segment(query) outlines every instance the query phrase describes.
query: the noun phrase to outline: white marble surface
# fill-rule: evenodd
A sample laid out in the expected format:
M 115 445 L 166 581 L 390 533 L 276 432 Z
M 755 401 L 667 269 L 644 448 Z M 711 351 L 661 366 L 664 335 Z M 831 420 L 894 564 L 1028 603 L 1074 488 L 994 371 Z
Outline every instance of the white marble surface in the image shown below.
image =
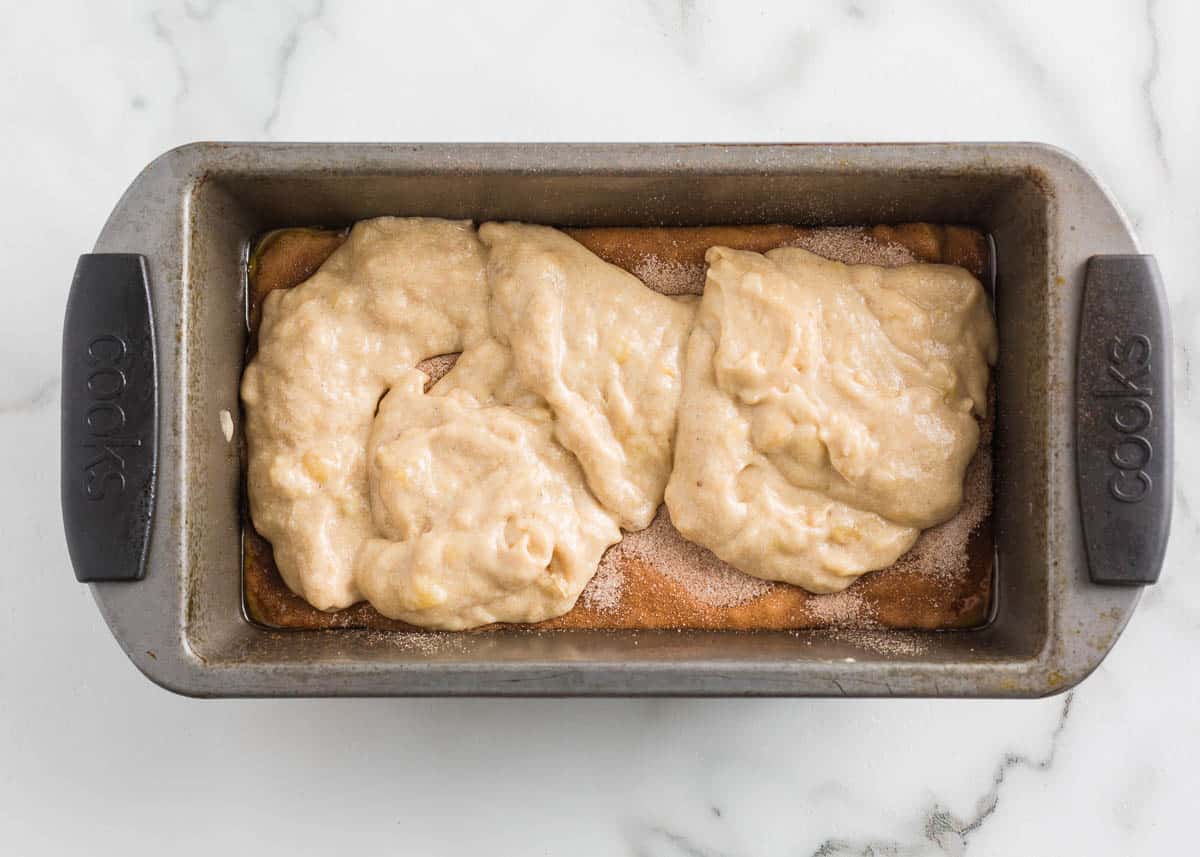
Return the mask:
M 1200 95 L 1200 6 L 1185 0 L 1092 3 L 936 2 L 900 5 L 868 0 L 717 5 L 694 0 L 580 4 L 519 2 L 398 4 L 221 2 L 97 4 L 80 1 L 13 4 L 0 29 L 0 511 L 7 558 L 0 580 L 0 854 L 111 854 L 307 853 L 340 848 L 391 854 L 884 855 L 1116 855 L 1200 853 L 1193 814 L 1200 796 L 1200 511 L 1200 455 L 1191 444 L 1200 416 L 1190 359 L 1200 344 Z M 166 148 L 192 139 L 355 140 L 1044 140 L 1071 149 L 1110 184 L 1166 275 L 1176 336 L 1179 455 L 1175 521 L 1166 570 L 1104 666 L 1071 695 L 1040 701 L 189 701 L 144 681 L 117 648 L 85 589 L 72 581 L 61 532 L 57 492 L 59 333 L 74 257 L 89 248 L 114 201 L 143 164 Z M 51 623 L 35 607 L 49 600 L 60 606 Z

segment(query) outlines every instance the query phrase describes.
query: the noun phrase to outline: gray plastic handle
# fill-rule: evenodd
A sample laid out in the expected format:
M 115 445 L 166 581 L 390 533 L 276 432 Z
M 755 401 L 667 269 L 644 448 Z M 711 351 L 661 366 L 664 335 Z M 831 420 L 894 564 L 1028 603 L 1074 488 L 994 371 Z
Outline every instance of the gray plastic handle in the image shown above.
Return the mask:
M 77 579 L 82 582 L 139 580 L 144 574 L 154 506 L 157 457 L 157 384 L 155 340 L 146 260 L 138 254 L 98 254 L 81 255 L 69 293 L 63 335 L 61 453 L 61 499 L 67 545 Z
M 1173 469 L 1172 346 L 1167 303 L 1158 268 L 1152 255 L 1100 255 L 1090 258 L 1085 277 L 1076 372 L 1076 443 L 1081 514 L 1091 580 L 1098 584 L 1151 584 L 1157 581 L 1167 543 L 1171 516 Z

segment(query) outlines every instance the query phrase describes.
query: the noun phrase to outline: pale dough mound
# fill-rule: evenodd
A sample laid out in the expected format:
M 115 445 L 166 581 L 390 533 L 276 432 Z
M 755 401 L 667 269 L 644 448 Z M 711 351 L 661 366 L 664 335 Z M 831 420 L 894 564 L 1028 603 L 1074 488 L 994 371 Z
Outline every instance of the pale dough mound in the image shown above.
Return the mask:
M 960 268 L 938 265 L 908 265 L 890 269 L 833 262 L 794 247 L 761 254 L 715 247 L 707 251 L 708 281 L 688 348 L 673 471 L 666 492 L 666 505 L 679 532 L 748 574 L 798 585 L 815 592 L 838 592 L 863 573 L 888 566 L 913 544 L 920 530 L 948 519 L 960 507 L 964 470 L 979 441 L 977 420 L 986 406 L 988 365 L 996 360 L 996 330 L 980 283 Z
M 287 585 L 319 609 L 340 609 L 366 597 L 382 614 L 431 628 L 462 629 L 498 621 L 532 622 L 566 613 L 595 572 L 604 549 L 621 538 L 618 526 L 644 528 L 661 502 L 670 466 L 684 350 L 695 306 L 661 296 L 554 229 L 508 224 L 485 224 L 486 249 L 469 224 L 427 219 L 383 219 L 357 224 L 346 242 L 311 279 L 286 293 L 273 293 L 264 304 L 260 349 L 244 375 L 252 519 L 271 544 Z M 413 368 L 422 359 L 462 350 L 455 367 L 426 395 L 424 375 Z
M 363 599 L 352 573 L 355 554 L 373 531 L 367 495 L 366 445 L 376 407 L 385 391 L 406 377 L 418 361 L 459 350 L 486 338 L 488 293 L 484 272 L 485 254 L 471 223 L 418 218 L 381 218 L 357 223 L 346 240 L 309 280 L 292 289 L 272 292 L 264 301 L 258 351 L 244 372 L 241 390 L 246 416 L 250 511 L 256 529 L 272 543 L 277 566 L 289 587 L 321 610 L 340 609 Z
M 369 444 L 371 504 L 378 537 L 367 539 L 358 556 L 356 578 L 363 593 L 382 614 L 422 626 L 454 630 L 500 621 L 533 622 L 567 613 L 594 572 L 605 549 L 620 539 L 619 527 L 588 491 L 577 461 L 554 440 L 552 418 L 544 407 L 518 408 L 479 401 L 461 389 L 448 389 L 444 395 L 422 393 L 426 376 L 414 370 L 408 383 L 392 388 L 380 404 Z
M 671 467 L 677 405 L 681 389 L 683 353 L 695 314 L 695 300 L 666 297 L 652 291 L 633 275 L 604 261 L 560 231 L 542 226 L 513 223 L 486 223 L 480 229 L 480 238 L 489 249 L 488 278 L 492 291 L 491 319 L 494 337 L 511 348 L 521 383 L 546 401 L 554 413 L 556 439 L 578 457 L 593 492 L 627 530 L 639 530 L 648 526 L 661 502 Z

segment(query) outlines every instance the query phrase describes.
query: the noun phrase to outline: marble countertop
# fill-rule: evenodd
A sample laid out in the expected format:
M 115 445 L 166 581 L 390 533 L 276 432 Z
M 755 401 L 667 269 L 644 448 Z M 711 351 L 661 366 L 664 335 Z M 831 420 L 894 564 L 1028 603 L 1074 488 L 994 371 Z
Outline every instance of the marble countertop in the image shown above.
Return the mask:
M 1110 855 L 1195 853 L 1194 812 L 1200 792 L 1200 578 L 1200 454 L 1189 444 L 1200 418 L 1190 355 L 1200 347 L 1200 156 L 1199 57 L 1200 5 L 1181 0 L 1088 3 L 930 2 L 905 6 L 870 0 L 721 5 L 695 0 L 574 4 L 543 2 L 385 4 L 219 2 L 97 4 L 77 2 L 26 3 L 8 11 L 0 40 L 0 426 L 0 500 L 8 561 L 0 582 L 0 835 L 4 854 L 208 854 L 254 847 L 261 854 L 373 849 L 386 854 L 885 855 Z M 142 678 L 119 651 L 86 590 L 71 578 L 58 511 L 59 335 L 75 255 L 90 248 L 116 198 L 145 163 L 166 148 L 191 140 L 1041 140 L 1070 149 L 1106 181 L 1163 269 L 1174 319 L 1179 450 L 1172 540 L 1161 584 L 1149 589 L 1122 640 L 1097 672 L 1072 693 L 1040 701 L 776 700 L 364 700 L 199 702 L 170 695 Z M 51 621 L 38 605 L 58 605 Z

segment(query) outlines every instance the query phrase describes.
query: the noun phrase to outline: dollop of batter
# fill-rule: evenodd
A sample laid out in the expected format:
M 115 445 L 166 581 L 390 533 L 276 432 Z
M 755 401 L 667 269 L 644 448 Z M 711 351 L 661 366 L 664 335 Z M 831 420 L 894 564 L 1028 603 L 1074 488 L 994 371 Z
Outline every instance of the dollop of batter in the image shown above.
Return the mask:
M 982 287 L 969 273 L 952 266 L 917 264 L 888 269 L 832 262 L 798 248 L 783 248 L 763 254 L 713 247 L 707 252 L 707 284 L 688 346 L 673 470 L 666 491 L 666 505 L 679 532 L 745 572 L 822 593 L 842 590 L 864 572 L 889 566 L 912 545 L 920 531 L 950 518 L 961 503 L 963 473 L 980 437 L 976 416 L 984 415 L 989 365 L 996 360 L 996 333 Z
M 580 460 L 590 488 L 626 530 L 639 530 L 648 526 L 661 502 L 671 466 L 676 413 L 682 382 L 683 354 L 695 315 L 695 300 L 666 297 L 650 290 L 632 274 L 605 262 L 559 230 L 530 224 L 488 223 L 479 228 L 482 241 L 489 248 L 488 279 L 492 289 L 492 326 L 496 338 L 510 347 L 522 384 L 546 401 L 555 415 L 555 437 Z
M 422 391 L 427 377 L 415 370 L 406 382 L 391 389 L 381 402 L 369 443 L 371 504 L 377 535 L 366 540 L 357 557 L 356 578 L 363 594 L 383 614 L 418 625 L 453 630 L 502 621 L 533 622 L 566 613 L 595 572 L 604 550 L 621 537 L 613 518 L 589 492 L 576 459 L 554 440 L 552 413 L 536 405 L 520 408 L 480 399 L 455 385 L 428 396 Z
M 414 218 L 381 218 L 357 223 L 346 240 L 309 280 L 292 289 L 272 292 L 264 302 L 257 354 L 244 371 L 241 393 L 246 415 L 250 512 L 257 530 L 272 543 L 277 565 L 287 585 L 320 610 L 340 609 L 363 599 L 353 573 L 354 555 L 374 531 L 368 497 L 366 446 L 376 408 L 385 391 L 406 379 L 416 363 L 435 355 L 459 351 L 488 337 L 488 292 L 485 275 L 485 251 L 470 223 Z
M 259 352 L 246 370 L 242 392 L 247 414 L 251 515 L 258 530 L 271 541 L 284 581 L 316 607 L 337 610 L 365 597 L 384 615 L 431 628 L 462 629 L 498 621 L 532 622 L 566 613 L 594 574 L 604 550 L 620 538 L 619 526 L 643 528 L 661 502 L 671 463 L 676 408 L 682 384 L 683 354 L 695 307 L 657 294 L 554 229 L 516 224 L 484 224 L 485 248 L 468 223 L 386 218 L 357 224 L 347 242 L 303 285 L 265 301 Z M 431 356 L 462 350 L 455 367 L 428 392 L 416 364 Z

